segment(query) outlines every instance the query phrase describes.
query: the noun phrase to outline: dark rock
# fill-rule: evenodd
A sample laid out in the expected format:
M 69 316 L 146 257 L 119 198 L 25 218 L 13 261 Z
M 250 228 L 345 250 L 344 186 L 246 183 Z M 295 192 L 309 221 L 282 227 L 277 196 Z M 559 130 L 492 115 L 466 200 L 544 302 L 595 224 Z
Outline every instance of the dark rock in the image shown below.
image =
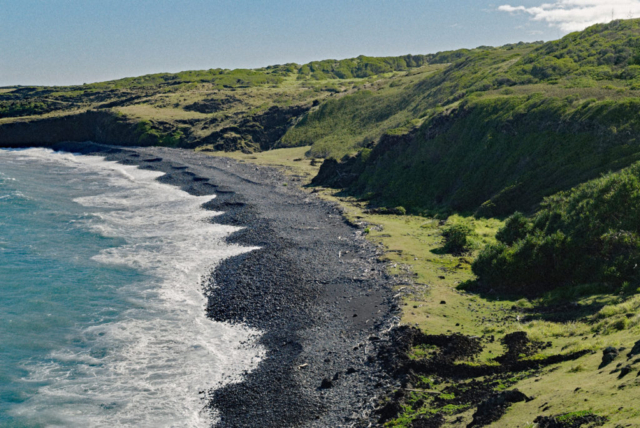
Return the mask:
M 378 421 L 381 425 L 392 419 L 396 418 L 402 409 L 400 404 L 396 401 L 391 401 L 386 404 L 380 409 L 376 410 L 376 413 L 379 417 Z
M 534 421 L 539 428 L 579 428 L 585 425 L 589 425 L 591 427 L 596 427 L 604 425 L 608 420 L 608 418 L 591 414 L 582 415 L 576 414 L 574 418 L 570 413 L 561 414 L 552 416 L 538 416 Z
M 146 146 L 156 144 L 157 141 L 146 140 L 140 141 L 137 132 L 137 122 L 117 115 L 107 111 L 89 111 L 84 113 L 27 121 L 10 122 L 2 125 L 0 135 L 0 147 L 31 147 L 37 141 L 40 146 L 50 146 L 71 141 L 91 141 L 108 144 L 116 144 L 124 146 L 142 145 Z M 80 150 L 66 150 L 85 153 L 85 147 L 91 145 L 83 143 L 83 147 L 73 147 Z M 103 147 L 101 155 L 110 150 Z M 68 144 L 60 149 L 69 148 Z
M 366 210 L 365 212 L 370 214 L 389 215 L 405 215 L 407 211 L 403 208 L 399 207 L 392 208 L 388 207 L 382 207 L 380 208 L 374 208 Z
M 398 389 L 393 396 L 396 400 L 398 400 L 405 397 L 406 396 L 406 392 L 402 389 Z
M 430 417 L 426 417 L 424 416 L 417 419 L 412 422 L 412 428 L 439 428 L 443 426 L 446 421 L 443 415 L 437 414 Z
M 271 150 L 275 144 L 286 132 L 294 121 L 308 111 L 310 106 L 298 106 L 282 107 L 274 106 L 262 113 L 242 119 L 234 125 L 226 127 L 207 136 L 198 141 L 198 145 L 212 144 L 215 150 L 226 151 L 232 151 L 241 150 L 245 152 L 252 152 L 258 150 Z
M 232 96 L 228 96 L 223 98 L 210 98 L 206 99 L 184 106 L 183 109 L 187 111 L 193 111 L 201 113 L 208 114 L 215 113 L 230 107 L 236 104 L 241 104 L 242 102 L 237 98 Z
M 599 367 L 599 369 L 601 369 L 609 364 L 615 360 L 619 353 L 617 349 L 613 347 L 608 347 L 603 350 L 603 356 L 602 361 Z
M 496 358 L 496 361 L 508 366 L 512 366 L 518 363 L 522 355 L 526 356 L 530 356 L 539 350 L 544 348 L 546 345 L 540 342 L 535 342 L 530 340 L 526 332 L 519 331 L 505 335 L 501 340 L 501 343 L 507 348 L 505 353 L 501 356 Z
M 328 389 L 333 387 L 333 381 L 327 378 L 324 378 L 321 383 L 320 388 L 323 389 Z
M 629 353 L 628 356 L 629 359 L 636 355 L 639 355 L 640 353 L 640 340 L 636 342 L 635 343 L 633 347 Z
M 505 391 L 495 394 L 485 401 L 480 404 L 474 414 L 472 423 L 468 425 L 469 428 L 479 426 L 483 426 L 488 425 L 500 419 L 510 405 L 518 402 L 527 401 L 530 399 L 524 394 L 517 389 L 514 390 Z
M 627 375 L 628 374 L 632 371 L 632 368 L 629 366 L 625 366 L 620 369 L 620 373 L 618 377 L 620 379 Z

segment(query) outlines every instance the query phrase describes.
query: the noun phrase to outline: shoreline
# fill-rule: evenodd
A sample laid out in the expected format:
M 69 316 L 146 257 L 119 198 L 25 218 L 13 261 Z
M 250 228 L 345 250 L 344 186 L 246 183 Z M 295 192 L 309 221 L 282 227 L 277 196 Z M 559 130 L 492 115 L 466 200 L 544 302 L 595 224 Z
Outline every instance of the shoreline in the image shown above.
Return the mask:
M 216 195 L 204 208 L 224 213 L 211 219 L 214 223 L 244 227 L 227 238 L 227 242 L 260 248 L 251 252 L 226 259 L 218 265 L 203 285 L 208 301 L 208 317 L 214 320 L 250 326 L 263 332 L 256 344 L 266 350 L 265 356 L 256 369 L 244 375 L 240 383 L 231 383 L 219 389 L 211 385 L 209 406 L 220 416 L 217 427 L 366 426 L 376 398 L 397 384 L 386 373 L 376 358 L 380 343 L 386 342 L 383 332 L 395 326 L 399 309 L 393 294 L 391 278 L 387 275 L 376 248 L 362 237 L 362 232 L 346 223 L 340 207 L 299 190 L 292 179 L 273 169 L 179 149 L 115 147 L 83 143 L 55 144 L 54 149 L 104 156 L 109 160 L 166 173 L 159 181 L 175 185 L 194 195 Z

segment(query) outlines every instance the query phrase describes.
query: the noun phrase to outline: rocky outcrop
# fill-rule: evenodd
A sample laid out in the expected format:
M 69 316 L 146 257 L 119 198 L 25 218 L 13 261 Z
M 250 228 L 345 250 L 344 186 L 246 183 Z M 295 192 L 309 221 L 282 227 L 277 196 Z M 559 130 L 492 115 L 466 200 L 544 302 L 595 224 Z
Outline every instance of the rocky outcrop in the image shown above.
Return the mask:
M 223 98 L 209 98 L 187 105 L 182 108 L 187 111 L 193 111 L 205 114 L 215 113 L 221 111 L 225 110 L 231 106 L 242 103 L 242 101 L 235 97 L 232 96 L 228 96 Z
M 279 140 L 296 121 L 309 110 L 310 106 L 306 105 L 283 107 L 274 106 L 263 113 L 245 118 L 235 125 L 224 128 L 198 141 L 198 145 L 212 145 L 214 150 L 227 151 L 241 150 L 245 152 L 251 152 L 267 150 L 275 148 Z
M 215 150 L 252 152 L 272 149 L 295 121 L 308 111 L 310 106 L 279 107 L 275 106 L 260 114 L 243 118 L 237 124 L 222 129 L 204 138 L 196 139 L 191 135 L 189 123 L 178 129 L 175 125 L 163 122 L 139 122 L 109 111 L 90 111 L 74 115 L 18 121 L 0 125 L 0 147 L 11 147 L 48 146 L 67 141 L 77 142 L 92 141 L 98 143 L 128 146 L 148 146 L 165 145 L 192 148 L 201 145 L 212 145 Z M 172 138 L 179 129 L 180 135 Z
M 81 114 L 26 121 L 19 121 L 0 125 L 0 147 L 11 147 L 16 148 L 34 146 L 49 146 L 60 142 L 73 141 L 81 142 L 90 141 L 99 143 L 123 145 L 140 145 L 139 136 L 137 130 L 137 123 L 109 112 L 89 111 Z
M 347 188 L 353 184 L 358 178 L 360 170 L 356 167 L 363 162 L 360 161 L 360 156 L 354 156 L 339 162 L 333 158 L 325 159 L 320 168 L 317 175 L 312 179 L 312 185 L 334 188 Z

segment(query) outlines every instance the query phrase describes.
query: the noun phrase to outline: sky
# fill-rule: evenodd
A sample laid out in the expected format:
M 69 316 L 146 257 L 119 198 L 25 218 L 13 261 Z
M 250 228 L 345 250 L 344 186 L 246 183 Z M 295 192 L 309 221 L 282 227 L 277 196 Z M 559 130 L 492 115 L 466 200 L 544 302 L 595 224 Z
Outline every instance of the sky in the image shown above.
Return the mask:
M 302 64 L 313 60 L 350 58 L 360 55 L 381 56 L 434 53 L 439 51 L 488 45 L 495 46 L 522 41 L 553 40 L 597 22 L 607 22 L 614 18 L 640 17 L 640 0 L 336 0 L 0 0 L 0 86 L 19 85 L 64 85 L 88 83 L 153 73 L 216 68 L 253 68 L 291 62 Z

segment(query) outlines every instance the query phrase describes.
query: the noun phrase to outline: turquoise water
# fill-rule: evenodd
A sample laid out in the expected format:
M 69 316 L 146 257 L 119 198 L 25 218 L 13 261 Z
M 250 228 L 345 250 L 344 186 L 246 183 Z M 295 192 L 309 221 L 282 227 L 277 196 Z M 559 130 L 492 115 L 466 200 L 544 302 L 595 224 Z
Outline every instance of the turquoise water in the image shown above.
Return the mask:
M 77 156 L 40 149 L 0 152 L 0 427 L 79 426 L 207 426 L 215 416 L 204 410 L 206 395 L 201 392 L 223 381 L 223 374 L 236 375 L 255 366 L 262 354 L 239 343 L 253 340 L 257 332 L 206 320 L 201 282 L 219 260 L 251 249 L 226 245 L 222 239 L 235 229 L 210 223 L 211 213 L 200 208 L 211 197 L 195 197 L 155 180 L 161 174 L 109 162 L 97 157 Z

